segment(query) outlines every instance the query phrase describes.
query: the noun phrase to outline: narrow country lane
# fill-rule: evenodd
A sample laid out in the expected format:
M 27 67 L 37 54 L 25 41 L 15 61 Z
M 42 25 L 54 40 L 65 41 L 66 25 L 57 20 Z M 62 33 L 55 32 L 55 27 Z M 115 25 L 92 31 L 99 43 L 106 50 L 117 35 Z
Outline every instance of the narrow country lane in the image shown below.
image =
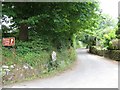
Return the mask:
M 54 77 L 49 78 L 45 79 L 36 80 L 23 82 L 23 83 L 14 84 L 9 86 L 5 86 L 5 87 L 16 88 L 118 88 L 118 62 L 107 59 L 106 58 L 95 55 L 89 54 L 86 49 L 77 49 L 77 64 L 71 70 L 67 70 L 66 72 Z

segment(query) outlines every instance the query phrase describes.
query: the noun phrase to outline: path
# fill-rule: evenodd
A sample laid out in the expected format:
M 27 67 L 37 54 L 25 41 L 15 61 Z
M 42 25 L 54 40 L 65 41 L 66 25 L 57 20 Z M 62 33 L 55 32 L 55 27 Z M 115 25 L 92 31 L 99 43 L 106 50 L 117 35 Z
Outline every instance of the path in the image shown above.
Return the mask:
M 87 50 L 85 49 L 77 49 L 77 62 L 76 66 L 72 69 L 67 71 L 64 73 L 57 76 L 45 79 L 36 80 L 23 82 L 23 83 L 16 84 L 8 86 L 6 87 L 19 88 L 118 88 L 118 62 L 106 59 L 103 57 L 98 56 L 87 53 Z

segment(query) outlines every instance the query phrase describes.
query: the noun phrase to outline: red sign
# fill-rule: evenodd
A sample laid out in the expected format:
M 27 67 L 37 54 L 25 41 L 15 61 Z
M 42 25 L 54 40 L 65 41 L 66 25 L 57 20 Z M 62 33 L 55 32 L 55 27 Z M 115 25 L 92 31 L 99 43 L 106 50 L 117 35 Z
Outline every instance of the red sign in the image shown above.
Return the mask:
M 3 46 L 14 46 L 15 44 L 15 38 L 13 37 L 9 37 L 11 38 L 3 38 L 2 42 Z

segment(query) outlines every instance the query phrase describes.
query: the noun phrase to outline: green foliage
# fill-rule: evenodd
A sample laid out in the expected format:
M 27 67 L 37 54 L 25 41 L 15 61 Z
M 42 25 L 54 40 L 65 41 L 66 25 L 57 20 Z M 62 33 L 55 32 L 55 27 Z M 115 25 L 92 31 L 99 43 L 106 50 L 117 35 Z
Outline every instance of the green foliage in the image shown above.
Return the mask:
M 12 49 L 14 48 L 9 49 L 7 48 L 3 48 L 3 64 L 5 65 L 9 65 L 7 66 L 15 64 L 21 65 L 26 63 L 35 68 L 40 70 L 42 72 L 46 72 L 59 68 L 63 68 L 63 69 L 69 65 L 71 65 L 76 59 L 76 53 L 74 49 L 72 48 L 68 49 L 70 50 L 64 48 L 64 49 L 59 50 L 61 51 L 56 51 L 57 55 L 57 58 L 56 63 L 57 67 L 56 68 L 53 66 L 51 66 L 51 60 L 52 62 L 51 56 L 51 52 L 49 51 L 39 51 L 39 53 L 33 52 L 32 51 L 30 52 L 28 48 L 28 52 L 22 54 L 22 53 L 24 49 L 21 49 L 21 52 L 18 52 L 17 48 L 15 54 L 15 56 L 13 56 L 14 51 Z M 27 52 L 27 49 L 26 50 Z
M 115 33 L 117 29 L 116 23 L 114 19 L 111 19 L 113 18 L 109 16 L 101 13 L 99 13 L 99 17 L 95 19 L 99 22 L 95 23 L 96 25 L 96 27 L 91 28 L 93 29 L 87 29 L 83 30 L 81 29 L 77 34 L 76 32 L 77 38 L 77 39 L 87 44 L 89 45 L 87 46 L 94 46 L 96 45 L 100 47 L 105 49 L 109 48 L 109 43 L 111 40 L 116 38 L 116 33 Z
M 48 51 L 52 50 L 52 42 L 50 42 L 50 39 L 46 36 L 42 36 L 44 35 L 38 36 L 39 35 L 33 36 L 31 34 L 30 39 L 30 40 L 26 42 L 20 41 L 17 40 L 16 43 L 16 50 L 20 55 L 24 55 L 29 52 L 39 53 L 37 54 L 41 53 L 39 52 L 46 50 L 44 51 Z
M 109 47 L 109 42 L 114 39 L 116 38 L 116 29 L 118 28 L 112 28 L 109 26 L 104 29 L 97 30 L 95 34 L 93 35 L 96 37 L 96 41 L 95 39 L 97 45 L 104 49 L 110 48 Z M 98 35 L 98 33 L 99 33 L 99 34 Z
M 59 68 L 64 68 L 73 63 L 76 58 L 76 54 L 74 49 L 72 47 L 76 48 L 76 39 L 80 39 L 84 41 L 84 43 L 88 42 L 92 45 L 91 41 L 93 41 L 95 37 L 96 32 L 94 32 L 100 23 L 97 22 L 100 20 L 99 4 L 96 2 L 76 2 L 70 3 L 72 2 L 66 3 L 67 2 L 62 3 L 54 2 L 39 2 L 41 3 L 35 2 L 21 2 L 20 4 L 16 2 L 12 2 L 8 3 L 9 2 L 4 2 L 3 5 L 3 15 L 6 15 L 10 17 L 13 17 L 13 21 L 15 21 L 15 24 L 14 24 L 17 28 L 17 30 L 22 31 L 22 35 L 25 36 L 29 33 L 29 40 L 25 41 L 25 42 L 18 40 L 19 35 L 17 34 L 15 35 L 16 39 L 17 37 L 15 49 L 16 47 L 16 57 L 15 59 L 17 64 L 21 63 L 22 64 L 27 63 L 35 68 L 40 69 L 41 72 L 49 72 L 55 70 Z M 11 60 L 4 63 L 7 64 L 13 59 L 12 57 L 12 53 L 11 49 L 6 49 L 4 48 L 5 53 L 2 55 L 6 58 L 10 58 L 8 59 Z M 55 63 L 51 63 L 51 53 L 53 50 L 56 51 L 57 55 L 57 59 Z M 77 37 L 78 34 L 80 34 L 80 37 Z M 91 37 L 90 39 L 87 37 Z M 23 25 L 23 27 L 20 26 Z M 26 31 L 25 33 L 23 32 Z M 87 39 L 86 41 L 84 40 Z M 27 32 L 28 29 L 28 33 Z
M 84 2 L 64 3 L 53 2 L 43 3 L 39 3 L 33 2 L 35 3 L 28 2 L 30 3 L 25 2 L 21 2 L 21 4 L 20 4 L 16 2 L 12 2 L 10 3 L 4 2 L 3 5 L 3 15 L 8 15 L 9 17 L 13 17 L 14 22 L 15 20 L 15 25 L 19 27 L 21 23 L 23 24 L 27 24 L 27 26 L 31 28 L 32 32 L 35 30 L 38 34 L 42 33 L 40 34 L 46 35 L 50 38 L 52 38 L 52 41 L 57 41 L 59 45 L 56 45 L 56 48 L 57 47 L 67 46 L 63 44 L 65 41 L 68 47 L 72 42 L 72 40 L 70 41 L 68 40 L 72 39 L 73 36 L 76 33 L 80 30 L 88 29 L 92 29 L 98 21 L 99 14 L 95 12 L 99 12 L 99 7 L 97 2 Z M 11 14 L 8 12 L 12 12 Z M 53 42 L 54 44 L 57 42 Z M 64 45 L 61 45 L 62 44 Z
M 107 33 L 103 35 L 103 43 L 105 48 L 109 48 L 109 43 L 111 40 L 116 38 L 116 33 L 115 35 L 116 30 L 114 29 L 115 30 L 111 30 Z
M 76 60 L 76 53 L 74 49 L 72 48 L 68 49 L 70 50 L 64 49 L 62 49 L 61 52 L 56 53 L 58 54 L 57 57 L 57 61 L 59 65 L 60 69 L 61 68 L 67 67 L 69 64 L 74 63 L 72 62 Z
M 6 65 L 10 65 L 14 63 L 15 63 L 15 59 L 14 52 L 12 48 L 9 49 L 9 48 L 2 47 L 2 63 Z
M 119 20 L 118 23 L 118 28 L 116 32 L 117 38 L 120 39 L 120 17 L 117 19 Z
M 110 41 L 109 44 L 108 50 L 109 49 L 110 50 L 118 50 L 119 48 L 119 39 L 114 39 Z
M 23 61 L 21 62 L 27 63 L 33 67 L 40 68 L 40 69 L 46 64 L 47 64 L 50 59 L 50 54 L 48 52 L 42 51 L 38 54 L 34 53 L 35 52 L 30 52 L 26 54 L 23 58 Z

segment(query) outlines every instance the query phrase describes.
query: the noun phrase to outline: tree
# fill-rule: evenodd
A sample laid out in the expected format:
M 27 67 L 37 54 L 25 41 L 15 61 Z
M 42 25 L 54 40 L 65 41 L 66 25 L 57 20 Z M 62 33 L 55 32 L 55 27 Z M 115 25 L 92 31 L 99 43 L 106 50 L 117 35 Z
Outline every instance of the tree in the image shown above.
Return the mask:
M 12 17 L 15 22 L 15 23 L 20 30 L 19 33 L 19 39 L 22 40 L 28 40 L 28 36 L 29 28 L 32 30 L 33 30 L 39 34 L 45 34 L 49 37 L 53 39 L 51 40 L 55 43 L 56 41 L 57 46 L 61 46 L 61 44 L 66 43 L 72 42 L 73 39 L 72 39 L 77 32 L 82 30 L 83 31 L 86 29 L 91 29 L 96 26 L 97 22 L 97 17 L 98 19 L 99 15 L 97 12 L 99 12 L 98 2 L 84 2 L 66 3 L 50 2 L 46 3 L 42 2 L 41 3 L 35 2 L 34 3 L 22 2 L 21 3 L 13 2 L 9 3 L 5 2 L 3 4 L 3 15 L 8 15 L 6 16 Z
M 120 49 L 120 16 L 119 14 L 118 23 L 118 30 L 116 32 L 117 38 L 119 39 L 118 42 L 118 49 Z
M 118 30 L 116 32 L 117 38 L 120 39 L 120 16 L 118 19 Z

